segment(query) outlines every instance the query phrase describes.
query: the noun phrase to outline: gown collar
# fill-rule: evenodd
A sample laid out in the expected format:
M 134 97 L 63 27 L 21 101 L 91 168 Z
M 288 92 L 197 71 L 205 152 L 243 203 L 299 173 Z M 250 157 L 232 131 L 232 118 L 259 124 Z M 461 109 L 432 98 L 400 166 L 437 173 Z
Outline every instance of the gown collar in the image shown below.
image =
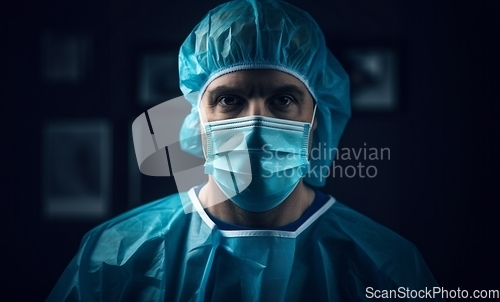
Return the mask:
M 255 230 L 217 230 L 225 237 L 253 237 L 257 236 L 295 238 L 299 235 L 313 223 L 337 201 L 331 195 L 329 200 L 313 214 L 300 226 L 295 231 L 273 230 L 267 230 L 263 229 Z M 196 187 L 192 187 L 188 192 L 188 196 L 195 210 L 207 226 L 211 229 L 216 228 L 216 225 L 212 219 L 208 216 L 196 194 Z

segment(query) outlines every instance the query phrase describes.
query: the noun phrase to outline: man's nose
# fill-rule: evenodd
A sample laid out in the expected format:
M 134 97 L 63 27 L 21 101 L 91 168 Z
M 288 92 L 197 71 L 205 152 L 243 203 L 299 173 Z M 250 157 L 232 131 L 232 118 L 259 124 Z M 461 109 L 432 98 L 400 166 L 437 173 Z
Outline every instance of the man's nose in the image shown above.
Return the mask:
M 273 117 L 273 115 L 270 111 L 264 99 L 253 99 L 248 101 L 248 105 L 246 109 L 242 112 L 244 116 L 260 115 L 261 116 Z

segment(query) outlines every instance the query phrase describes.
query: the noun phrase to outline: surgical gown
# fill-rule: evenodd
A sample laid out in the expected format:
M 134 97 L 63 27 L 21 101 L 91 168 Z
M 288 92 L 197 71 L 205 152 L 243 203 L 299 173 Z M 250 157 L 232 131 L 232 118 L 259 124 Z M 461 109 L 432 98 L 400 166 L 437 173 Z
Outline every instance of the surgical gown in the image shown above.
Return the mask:
M 326 203 L 294 231 L 264 230 L 220 230 L 203 209 L 193 188 L 182 196 L 190 199 L 196 211 L 185 215 L 180 195 L 176 194 L 142 206 L 107 222 L 87 233 L 82 241 L 80 249 L 61 277 L 47 301 L 304 301 L 370 301 L 367 288 L 382 290 L 396 290 L 403 287 L 412 290 L 432 288 L 436 283 L 419 253 L 413 245 L 393 232 L 340 203 L 330 196 Z

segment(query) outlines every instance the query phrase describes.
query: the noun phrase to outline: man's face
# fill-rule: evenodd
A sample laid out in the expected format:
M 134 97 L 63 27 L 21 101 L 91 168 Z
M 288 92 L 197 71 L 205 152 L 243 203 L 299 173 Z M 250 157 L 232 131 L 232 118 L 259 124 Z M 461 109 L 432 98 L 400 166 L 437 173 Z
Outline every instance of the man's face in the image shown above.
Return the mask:
M 252 197 L 271 196 L 286 194 L 285 199 L 295 195 L 301 198 L 308 194 L 302 181 L 303 171 L 303 134 L 301 128 L 281 134 L 278 130 L 266 132 L 250 129 L 247 143 L 251 149 L 237 149 L 224 160 L 218 160 L 227 154 L 244 135 L 237 130 L 233 132 L 231 122 L 221 128 L 218 137 L 212 131 L 213 138 L 221 140 L 212 144 L 211 165 L 216 162 L 220 169 L 214 168 L 217 173 L 209 173 L 209 181 L 203 194 L 206 207 L 228 199 L 221 190 L 228 188 L 234 203 L 225 203 L 224 211 L 228 211 L 226 218 L 238 224 L 267 226 L 270 215 L 286 220 L 289 214 L 283 214 L 283 207 L 275 207 L 272 211 L 266 210 L 267 214 L 261 217 L 250 209 L 245 210 L 236 206 L 242 200 L 249 202 Z M 283 72 L 272 70 L 242 70 L 221 76 L 210 83 L 202 96 L 199 107 L 201 123 L 222 121 L 252 116 L 262 116 L 285 120 L 309 123 L 313 121 L 314 101 L 305 85 L 295 77 Z M 296 203 L 292 202 L 292 206 L 285 207 L 289 213 L 301 209 L 300 202 Z M 203 147 L 207 158 L 207 135 L 201 135 Z M 213 155 L 221 145 L 224 152 L 214 159 Z M 309 149 L 312 145 L 313 131 L 309 133 Z M 315 118 L 311 131 L 315 129 L 317 123 Z M 231 188 L 236 184 L 240 186 L 235 191 Z M 239 190 L 243 190 L 240 199 L 237 195 Z M 262 142 L 262 153 L 257 150 Z M 288 129 L 285 127 L 274 126 L 280 129 Z M 281 136 L 289 139 L 280 140 Z M 291 143 L 298 144 L 295 146 L 288 145 Z M 200 125 L 202 134 L 204 128 Z M 287 192 L 292 187 L 293 192 Z M 244 127 L 244 123 L 238 126 Z
M 295 77 L 283 72 L 272 70 L 242 70 L 223 75 L 210 83 L 201 99 L 200 108 L 203 123 L 248 116 L 257 115 L 310 123 L 313 115 L 314 101 L 304 84 Z M 315 122 L 313 128 L 317 127 Z

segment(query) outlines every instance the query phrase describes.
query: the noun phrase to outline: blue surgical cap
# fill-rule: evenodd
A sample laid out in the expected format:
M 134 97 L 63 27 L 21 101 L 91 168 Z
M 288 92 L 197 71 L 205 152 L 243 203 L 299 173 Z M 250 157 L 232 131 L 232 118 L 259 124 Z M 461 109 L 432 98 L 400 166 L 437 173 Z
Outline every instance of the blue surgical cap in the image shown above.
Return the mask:
M 250 69 L 266 69 L 282 71 L 294 76 L 305 84 L 317 104 L 316 116 L 318 124 L 313 134 L 313 148 L 319 148 L 318 156 L 311 156 L 310 173 L 303 180 L 310 185 L 321 187 L 325 185 L 325 170 L 331 166 L 335 153 L 340 137 L 350 116 L 349 81 L 347 74 L 327 47 L 321 29 L 308 13 L 285 2 L 272 0 L 236 0 L 221 5 L 210 11 L 189 35 L 181 47 L 179 57 L 180 88 L 186 98 L 192 105 L 191 113 L 185 119 L 180 132 L 181 149 L 199 157 L 203 157 L 202 143 L 200 137 L 200 120 L 198 110 L 198 104 L 205 89 L 214 79 L 231 72 Z

